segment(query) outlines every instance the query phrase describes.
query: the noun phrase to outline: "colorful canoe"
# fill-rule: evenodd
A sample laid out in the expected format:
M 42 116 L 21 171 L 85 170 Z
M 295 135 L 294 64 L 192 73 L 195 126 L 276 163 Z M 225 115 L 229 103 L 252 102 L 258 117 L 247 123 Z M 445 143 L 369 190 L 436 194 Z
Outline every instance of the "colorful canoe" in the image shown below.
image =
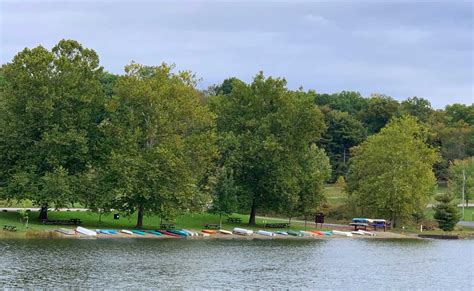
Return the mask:
M 145 232 L 140 230 L 132 230 L 130 231 L 134 234 L 141 235 L 145 235 Z
M 133 234 L 133 232 L 129 230 L 122 230 L 119 232 L 131 235 Z
M 95 236 L 98 234 L 95 231 L 78 226 L 76 229 L 76 232 L 82 234 L 90 236 Z
M 183 229 L 181 230 L 187 233 L 188 233 L 189 236 L 197 236 L 197 233 L 194 232 L 186 229 Z
M 267 236 L 273 236 L 276 235 L 272 232 L 263 230 L 258 230 L 256 233 L 260 235 Z
M 288 235 L 288 233 L 284 231 L 276 231 L 275 234 L 280 235 L 284 235 L 284 236 Z
M 334 230 L 331 232 L 335 235 L 345 236 L 347 237 L 351 237 L 354 235 L 350 232 L 349 232 Z
M 148 230 L 145 232 L 152 234 L 160 236 L 162 235 L 162 233 L 152 230 Z
M 301 236 L 300 232 L 291 230 L 289 230 L 287 231 L 288 235 L 295 236 Z
M 205 229 L 200 232 L 202 232 L 208 234 L 216 234 L 217 232 L 218 231 L 214 230 Z
M 254 231 L 246 229 L 242 228 L 234 228 L 233 231 L 234 234 L 245 235 L 252 235 Z
M 182 230 L 169 230 L 167 231 L 181 236 L 187 237 L 190 236 L 188 233 Z
M 305 237 L 310 237 L 315 236 L 317 235 L 313 233 L 308 231 L 300 231 L 300 236 Z
M 227 231 L 227 230 L 220 229 L 219 232 L 219 233 L 227 235 L 232 235 L 232 232 L 231 231 Z
M 168 236 L 180 238 L 184 236 L 180 235 L 170 232 L 166 230 L 156 230 L 156 231 Z

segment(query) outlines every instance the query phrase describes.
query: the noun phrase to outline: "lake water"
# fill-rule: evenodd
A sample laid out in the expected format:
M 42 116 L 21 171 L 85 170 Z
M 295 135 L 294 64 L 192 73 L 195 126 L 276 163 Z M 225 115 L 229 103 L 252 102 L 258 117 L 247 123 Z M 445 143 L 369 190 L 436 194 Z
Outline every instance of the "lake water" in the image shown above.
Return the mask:
M 85 239 L 39 240 L 0 240 L 0 288 L 18 287 L 23 288 L 137 288 L 188 289 L 229 288 L 340 289 L 405 289 L 474 290 L 474 240 L 449 241 L 433 240 L 422 241 L 342 239 L 318 240 L 311 241 L 303 240 L 242 241 L 238 240 L 198 240 L 108 239 Z

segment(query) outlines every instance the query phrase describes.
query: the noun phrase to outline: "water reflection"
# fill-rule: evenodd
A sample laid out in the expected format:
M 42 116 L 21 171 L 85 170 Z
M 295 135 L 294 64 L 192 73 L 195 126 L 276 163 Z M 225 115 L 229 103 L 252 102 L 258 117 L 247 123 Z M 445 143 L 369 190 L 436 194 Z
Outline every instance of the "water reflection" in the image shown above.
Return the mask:
M 0 287 L 41 288 L 61 287 L 80 288 L 204 288 L 302 288 L 363 289 L 398 288 L 423 289 L 431 287 L 438 289 L 472 289 L 473 248 L 474 241 L 391 241 L 338 239 L 312 241 L 304 240 L 244 241 L 230 240 L 172 240 L 118 239 L 72 240 L 0 240 Z

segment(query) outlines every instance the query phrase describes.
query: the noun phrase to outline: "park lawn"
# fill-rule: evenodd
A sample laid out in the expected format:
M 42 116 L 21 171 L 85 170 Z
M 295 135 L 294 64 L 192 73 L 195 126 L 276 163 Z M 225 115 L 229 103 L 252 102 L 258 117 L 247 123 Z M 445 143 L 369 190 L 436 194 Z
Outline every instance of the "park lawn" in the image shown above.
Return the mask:
M 474 221 L 474 207 L 468 207 L 464 208 L 464 219 L 461 218 L 461 220 L 468 221 Z M 427 218 L 432 219 L 433 219 L 434 212 L 434 208 L 430 208 L 426 210 L 426 214 Z M 462 208 L 460 207 L 458 207 L 460 215 L 462 215 Z
M 98 214 L 87 212 L 71 211 L 61 212 L 51 211 L 47 214 L 49 219 L 62 219 L 79 218 L 82 222 L 81 226 L 93 229 L 134 229 L 136 222 L 136 215 L 125 217 L 121 216 L 119 220 L 115 220 L 112 213 L 102 216 L 100 222 Z M 203 229 L 207 223 L 219 224 L 219 216 L 207 213 L 200 213 L 198 214 L 186 214 L 180 216 L 175 220 L 170 223 L 175 223 L 177 228 L 191 229 L 196 230 Z M 263 229 L 264 223 L 264 218 L 257 218 L 257 226 L 251 226 L 247 225 L 248 215 L 236 214 L 231 217 L 238 217 L 242 219 L 242 223 L 227 223 L 224 216 L 222 220 L 222 229 L 231 230 L 235 227 L 240 227 L 254 230 Z M 7 225 L 16 226 L 19 232 L 28 230 L 21 224 L 19 212 L 0 212 L 0 227 Z M 38 231 L 53 230 L 60 227 L 71 228 L 73 226 L 66 226 L 44 225 L 36 219 L 39 213 L 31 211 L 28 231 Z M 161 222 L 160 216 L 144 216 L 144 222 L 143 229 L 158 229 Z M 305 230 L 304 223 L 298 222 L 292 222 L 290 229 L 297 230 Z M 281 223 L 281 220 L 265 219 L 266 223 Z M 306 229 L 315 229 L 314 223 L 308 223 Z

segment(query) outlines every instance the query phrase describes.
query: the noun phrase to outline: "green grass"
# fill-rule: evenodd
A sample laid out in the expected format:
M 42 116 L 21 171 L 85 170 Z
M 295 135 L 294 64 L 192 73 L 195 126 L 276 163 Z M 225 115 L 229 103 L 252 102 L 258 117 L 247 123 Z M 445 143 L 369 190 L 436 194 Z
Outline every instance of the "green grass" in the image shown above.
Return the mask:
M 99 222 L 99 215 L 88 212 L 77 212 L 73 211 L 65 212 L 58 212 L 50 211 L 48 215 L 48 219 L 62 219 L 79 218 L 82 222 L 81 226 L 93 229 L 103 228 L 112 229 L 133 229 L 136 223 L 136 215 L 125 217 L 121 216 L 119 220 L 113 220 L 113 213 L 106 215 L 102 215 L 101 222 Z M 197 230 L 203 229 L 205 224 L 212 223 L 219 223 L 219 216 L 206 213 L 200 214 L 188 214 L 180 216 L 173 222 L 179 228 L 185 228 Z M 232 230 L 235 227 L 241 227 L 254 230 L 263 229 L 264 223 L 264 219 L 260 218 L 257 219 L 257 226 L 248 226 L 246 222 L 248 221 L 248 215 L 235 214 L 233 217 L 240 217 L 243 223 L 227 223 L 223 217 L 222 229 Z M 19 213 L 13 212 L 0 212 L 0 227 L 7 225 L 17 226 L 19 232 L 28 230 L 21 224 Z M 28 231 L 37 231 L 52 230 L 58 228 L 59 226 L 41 224 L 37 219 L 38 212 L 31 212 L 29 216 L 30 218 Z M 144 216 L 144 222 L 143 229 L 158 229 L 160 224 L 160 218 L 157 216 Z M 293 222 L 290 229 L 299 230 L 305 229 L 304 223 Z M 315 229 L 314 223 L 308 222 L 307 229 Z M 279 220 L 265 219 L 266 223 L 282 222 Z
M 461 216 L 461 220 L 468 221 L 474 221 L 474 207 L 466 207 L 464 210 L 464 218 L 463 220 Z M 430 208 L 428 210 L 427 208 L 426 214 L 427 218 L 432 219 L 433 219 L 434 211 L 434 209 Z M 462 208 L 458 208 L 459 210 L 460 215 L 462 215 Z

